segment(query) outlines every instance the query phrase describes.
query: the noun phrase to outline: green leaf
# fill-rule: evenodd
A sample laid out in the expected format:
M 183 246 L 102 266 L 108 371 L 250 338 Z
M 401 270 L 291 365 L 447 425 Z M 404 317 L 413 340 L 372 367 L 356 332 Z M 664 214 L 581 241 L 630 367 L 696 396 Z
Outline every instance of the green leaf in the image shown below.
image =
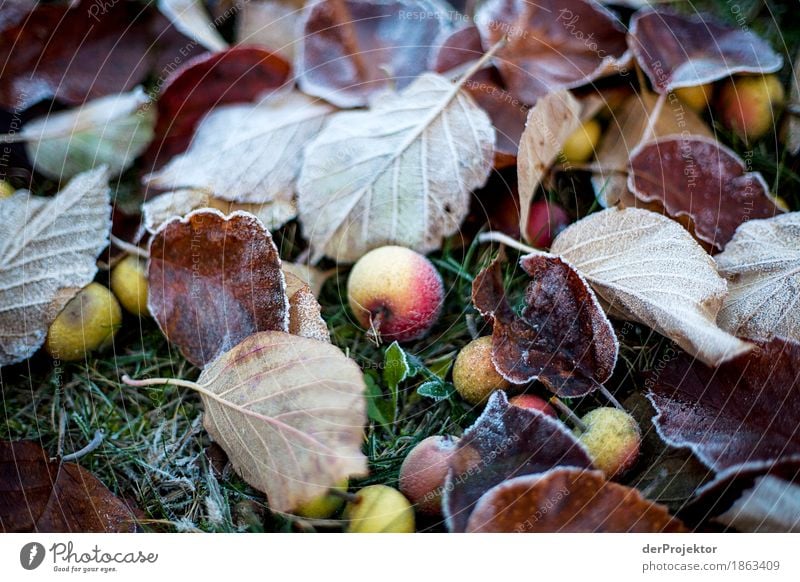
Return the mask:
M 392 392 L 396 392 L 398 387 L 401 382 L 410 376 L 411 370 L 407 355 L 395 340 L 386 350 L 384 358 L 384 364 L 383 379 Z
M 386 400 L 380 387 L 370 374 L 365 374 L 364 378 L 366 385 L 367 415 L 370 421 L 383 425 L 389 425 L 394 422 L 394 415 L 392 403 Z
M 455 390 L 452 384 L 443 382 L 436 380 L 429 380 L 420 385 L 417 390 L 417 393 L 422 396 L 434 399 L 436 402 L 450 398 L 454 394 Z

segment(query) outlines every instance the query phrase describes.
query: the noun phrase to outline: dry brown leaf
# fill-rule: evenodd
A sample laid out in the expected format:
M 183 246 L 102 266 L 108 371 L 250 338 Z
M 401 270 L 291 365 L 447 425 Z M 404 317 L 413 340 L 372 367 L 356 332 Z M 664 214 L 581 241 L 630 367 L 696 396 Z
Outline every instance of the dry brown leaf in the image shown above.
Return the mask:
M 321 315 L 321 307 L 310 287 L 298 277 L 289 270 L 282 268 L 286 283 L 286 293 L 289 303 L 289 333 L 308 338 L 330 343 L 330 335 L 326 324 Z
M 213 25 L 202 1 L 198 0 L 158 0 L 158 8 L 180 32 L 211 51 L 223 51 L 229 46 Z
M 631 152 L 639 145 L 650 122 L 658 97 L 646 90 L 638 94 L 630 96 L 615 113 L 597 151 L 596 160 L 600 169 L 595 174 L 592 179 L 598 201 L 605 207 L 609 207 L 621 201 L 628 206 L 636 206 L 636 199 L 628 191 L 626 171 Z M 694 135 L 708 137 L 713 137 L 712 132 L 703 120 L 693 111 L 679 102 L 674 102 L 670 101 L 664 104 L 656 121 L 651 126 L 650 139 L 673 134 Z
M 304 235 L 310 242 L 313 261 L 325 255 L 343 262 L 352 262 L 371 249 L 388 244 L 399 244 L 424 253 L 439 249 L 444 237 L 455 234 L 468 211 L 471 191 L 486 183 L 493 161 L 494 129 L 489 118 L 461 87 L 436 74 L 429 73 L 420 77 L 401 93 L 384 94 L 367 110 L 342 112 L 335 115 L 306 150 L 298 187 L 298 209 Z
M 347 477 L 366 475 L 366 459 L 361 451 L 366 418 L 365 387 L 361 369 L 336 347 L 329 344 L 280 332 L 262 332 L 249 337 L 206 368 L 193 388 L 199 390 L 205 406 L 204 426 L 210 434 L 226 451 L 235 469 L 250 485 L 266 493 L 272 510 L 287 512 L 305 502 L 318 497 Z
M 522 134 L 517 158 L 518 176 L 518 185 L 521 209 L 520 216 L 520 231 L 527 234 L 527 228 L 530 205 L 536 190 L 549 168 L 555 161 L 567 139 L 580 125 L 581 104 L 566 89 L 549 94 L 537 101 L 536 105 L 529 110 L 525 128 Z
M 751 349 L 751 345 L 738 339 L 719 328 L 715 322 L 727 290 L 726 282 L 717 272 L 713 259 L 703 250 L 685 229 L 676 222 L 659 214 L 642 209 L 629 208 L 621 210 L 609 209 L 592 214 L 570 226 L 556 237 L 550 250 L 571 263 L 587 280 L 614 315 L 644 324 L 672 340 L 688 352 L 709 365 L 717 365 Z
M 729 292 L 718 315 L 719 325 L 737 336 L 758 339 L 770 339 L 777 336 L 800 341 L 800 211 L 777 216 L 771 219 L 747 221 L 739 227 L 724 251 L 715 257 L 720 274 L 728 279 Z
M 212 208 L 228 214 L 238 211 L 249 212 L 258 218 L 269 231 L 275 230 L 296 216 L 296 207 L 293 200 L 288 197 L 281 197 L 271 202 L 262 204 L 236 203 L 214 197 L 207 193 L 197 190 L 177 190 L 162 194 L 146 202 L 142 206 L 143 224 L 149 233 L 154 234 L 163 224 L 176 217 L 181 217 L 195 210 L 202 208 Z
M 294 263 L 283 261 L 282 266 L 284 273 L 291 273 L 303 282 L 308 285 L 315 297 L 318 297 L 324 284 L 334 271 L 331 270 L 325 271 L 318 269 L 306 263 Z
M 92 281 L 97 271 L 95 260 L 107 245 L 111 224 L 110 192 L 107 183 L 109 175 L 105 167 L 75 176 L 61 192 L 51 199 L 35 197 L 26 191 L 18 191 L 9 198 L 0 200 L 0 213 L 3 223 L 0 233 L 0 367 L 27 359 L 44 343 L 49 326 L 67 302 L 82 288 Z
M 296 91 L 269 97 L 256 104 L 227 105 L 214 109 L 200 124 L 189 149 L 172 160 L 160 170 L 145 177 L 148 186 L 173 190 L 189 188 L 210 192 L 216 197 L 236 202 L 261 204 L 276 201 L 290 201 L 302 159 L 302 151 L 309 140 L 319 132 L 333 108 Z

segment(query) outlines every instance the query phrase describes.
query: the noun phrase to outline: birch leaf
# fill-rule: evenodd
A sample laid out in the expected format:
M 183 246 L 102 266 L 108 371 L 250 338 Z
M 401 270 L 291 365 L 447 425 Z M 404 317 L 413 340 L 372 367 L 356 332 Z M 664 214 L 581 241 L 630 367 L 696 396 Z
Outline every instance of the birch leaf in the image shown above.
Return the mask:
M 537 188 L 549 168 L 557 158 L 567 139 L 580 125 L 581 104 L 567 91 L 561 90 L 549 94 L 538 100 L 535 106 L 530 109 L 520 143 L 518 158 L 518 183 L 521 209 L 520 216 L 520 232 L 526 233 L 531 201 Z
M 336 347 L 329 344 L 280 332 L 262 332 L 249 337 L 207 367 L 199 377 L 198 384 L 205 407 L 204 426 L 213 438 L 223 446 L 236 470 L 250 485 L 266 493 L 272 510 L 289 511 L 305 502 L 318 497 L 347 477 L 366 474 L 366 459 L 361 451 L 366 413 L 364 380 L 360 368 Z
M 213 25 L 202 3 L 198 0 L 158 0 L 158 9 L 165 15 L 180 32 L 211 51 L 221 51 L 227 49 L 228 45 Z
M 444 237 L 454 234 L 467 214 L 471 191 L 486 183 L 493 161 L 494 131 L 490 119 L 461 87 L 436 74 L 424 74 L 401 93 L 385 94 L 367 110 L 342 112 L 334 115 L 320 134 L 307 148 L 298 185 L 298 210 L 305 237 L 311 242 L 313 260 L 325 255 L 343 262 L 353 262 L 370 249 L 389 244 L 403 245 L 423 253 L 439 249 Z
M 108 173 L 104 167 L 74 177 L 61 192 L 51 199 L 36 197 L 25 191 L 18 191 L 9 198 L 0 200 L 0 213 L 4 225 L 0 232 L 0 366 L 16 363 L 29 357 L 44 343 L 50 324 L 68 301 L 82 288 L 92 281 L 97 271 L 95 261 L 102 250 L 107 246 L 111 223 L 110 193 L 107 185 Z
M 592 214 L 568 227 L 556 237 L 551 250 L 571 263 L 585 278 L 616 316 L 645 324 L 665 336 L 708 365 L 717 365 L 749 350 L 752 346 L 719 329 L 715 322 L 727 290 L 726 282 L 717 272 L 713 260 L 681 225 L 666 217 L 643 209 L 628 208 L 623 210 L 609 209 Z
M 160 170 L 145 177 L 148 186 L 173 190 L 185 188 L 200 189 L 226 200 L 260 204 L 286 198 L 293 190 L 302 159 L 302 149 L 320 130 L 332 108 L 298 92 L 292 92 L 266 99 L 257 104 L 231 105 L 216 108 L 201 123 L 188 150 L 175 158 Z
M 720 273 L 728 279 L 729 293 L 724 302 L 718 317 L 719 326 L 741 337 L 766 340 L 779 336 L 800 341 L 800 224 L 800 212 L 780 215 L 770 219 L 747 221 L 738 228 L 723 252 L 715 257 Z
M 26 153 L 37 171 L 52 179 L 58 180 L 70 178 L 80 173 L 105 164 L 112 176 L 120 174 L 131 166 L 133 162 L 147 147 L 153 136 L 154 114 L 147 96 L 140 87 L 131 92 L 102 97 L 79 108 L 39 117 L 25 124 L 23 131 L 14 137 L 14 141 L 25 141 Z

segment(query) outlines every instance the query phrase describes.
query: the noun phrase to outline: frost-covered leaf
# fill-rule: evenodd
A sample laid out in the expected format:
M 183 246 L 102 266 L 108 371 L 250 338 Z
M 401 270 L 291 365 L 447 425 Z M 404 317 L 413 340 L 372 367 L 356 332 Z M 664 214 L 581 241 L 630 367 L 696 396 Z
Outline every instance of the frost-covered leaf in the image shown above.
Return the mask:
M 757 466 L 766 468 L 784 459 L 800 458 L 800 433 L 797 421 L 800 416 L 800 344 L 775 338 L 769 343 L 759 342 L 756 349 L 716 368 L 710 368 L 682 353 L 668 362 L 664 369 L 650 380 L 651 390 L 648 395 L 658 414 L 653 420 L 663 439 L 672 446 L 689 447 L 704 464 L 717 471 L 747 469 Z
M 201 123 L 188 150 L 175 158 L 160 170 L 144 178 L 148 185 L 164 189 L 200 189 L 226 200 L 261 204 L 278 200 L 290 201 L 302 160 L 302 151 L 310 139 L 318 133 L 333 109 L 296 91 L 268 98 L 257 104 L 228 105 L 214 109 Z
M 467 532 L 548 533 L 561 532 L 584 533 L 654 533 L 687 531 L 681 522 L 670 515 L 665 507 L 651 502 L 644 498 L 638 490 L 605 480 L 602 472 L 565 467 L 538 474 L 517 477 L 501 483 L 482 496 L 469 519 Z
M 523 307 L 518 316 L 507 299 L 503 288 L 501 263 L 496 261 L 476 277 L 473 283 L 473 302 L 478 311 L 493 322 L 492 345 L 492 360 L 499 373 L 512 383 L 523 384 L 537 379 L 562 398 L 582 396 L 594 390 L 611 377 L 616 363 L 618 345 L 614 331 L 590 287 L 572 267 L 560 258 L 546 255 L 527 255 L 520 260 L 521 266 L 532 279 L 526 288 Z
M 765 475 L 756 479 L 753 487 L 745 491 L 739 499 L 722 515 L 716 516 L 714 520 L 741 531 L 755 533 L 767 532 L 800 533 L 800 485 L 771 475 Z
M 366 417 L 365 386 L 361 369 L 336 347 L 330 344 L 281 332 L 272 331 L 253 334 L 208 366 L 199 377 L 198 382 L 205 407 L 204 425 L 212 437 L 224 448 L 237 472 L 252 486 L 266 493 L 271 509 L 285 512 L 321 495 L 347 477 L 365 475 L 367 471 L 366 457 L 361 453 Z
M 448 463 L 449 471 L 445 487 L 443 509 L 448 529 L 454 532 L 465 532 L 470 515 L 481 496 L 493 487 L 513 477 L 543 472 L 557 466 L 568 466 L 582 468 L 591 468 L 592 464 L 585 450 L 570 431 L 559 421 L 539 411 L 509 405 L 504 391 L 495 391 L 482 414 L 474 424 L 465 431 Z
M 308 4 L 300 24 L 302 41 L 297 52 L 295 62 L 299 87 L 304 92 L 323 99 L 339 107 L 349 108 L 367 105 L 374 96 L 387 89 L 404 88 L 428 68 L 429 59 L 440 36 L 451 31 L 450 14 L 452 10 L 447 3 L 436 0 L 383 0 L 379 2 L 360 0 L 321 0 Z
M 171 73 L 161 86 L 157 101 L 157 120 L 154 139 L 144 158 L 143 166 L 146 171 L 154 171 L 188 148 L 197 127 L 203 117 L 214 108 L 227 104 L 253 102 L 260 96 L 284 87 L 290 79 L 291 67 L 287 61 L 263 48 L 249 46 L 237 47 L 217 53 L 206 53 L 191 59 Z
M 50 325 L 60 311 L 75 294 L 94 279 L 97 269 L 95 261 L 102 250 L 107 246 L 111 223 L 110 191 L 107 184 L 109 172 L 101 168 L 75 176 L 55 197 L 49 199 L 32 196 L 29 192 L 19 191 L 10 197 L 0 200 L 0 215 L 4 224 L 0 231 L 0 366 L 19 362 L 31 356 L 44 342 Z
M 48 453 L 35 441 L 0 442 L 0 533 L 132 533 L 137 531 L 137 519 L 127 504 L 112 493 L 91 473 L 77 464 L 50 459 Z
M 520 201 L 520 232 L 526 235 L 531 202 L 538 187 L 551 165 L 555 162 L 567 139 L 580 125 L 581 104 L 567 91 L 561 90 L 546 95 L 537 101 L 528 113 L 525 127 L 520 142 L 517 161 L 518 175 L 518 186 Z
M 710 365 L 715 365 L 747 351 L 751 346 L 720 329 L 715 322 L 727 290 L 726 281 L 717 273 L 714 261 L 679 223 L 659 214 L 642 209 L 629 208 L 621 210 L 609 209 L 592 214 L 568 227 L 557 236 L 550 251 L 561 256 L 582 274 L 615 316 L 645 324 L 675 342 L 685 350 Z
M 175 219 L 163 225 L 151 240 L 148 270 L 148 308 L 166 337 L 175 344 L 189 361 L 201 367 L 216 359 L 250 335 L 260 331 L 289 331 L 289 308 L 279 254 L 270 234 L 254 215 L 238 211 L 227 217 L 215 210 L 205 209 L 192 212 L 182 219 Z
M 354 261 L 370 249 L 389 244 L 403 245 L 423 253 L 439 249 L 444 237 L 454 234 L 467 214 L 471 191 L 485 183 L 492 166 L 494 131 L 489 118 L 460 87 L 435 74 L 425 74 L 399 94 L 384 94 L 369 110 L 337 113 L 307 148 L 298 185 L 298 209 L 304 235 L 311 243 L 313 257 L 328 256 L 342 262 Z
M 599 78 L 624 70 L 629 57 L 624 30 L 619 21 L 612 13 L 593 1 L 577 0 L 538 0 L 534 3 L 526 0 L 487 0 L 478 9 L 475 19 L 486 49 L 506 37 L 509 43 L 497 54 L 496 63 L 509 91 L 531 105 L 543 96 L 558 90 L 574 88 L 587 84 Z
M 108 167 L 111 176 L 115 176 L 128 169 L 149 144 L 153 136 L 154 114 L 148 97 L 140 87 L 129 93 L 104 96 L 75 109 L 44 115 L 26 123 L 22 131 L 14 136 L 14 141 L 24 141 L 27 155 L 36 170 L 46 176 L 55 180 L 68 179 L 80 173 L 104 165 Z
M 286 283 L 286 293 L 289 303 L 289 318 L 288 331 L 292 334 L 325 342 L 330 342 L 330 335 L 326 324 L 321 314 L 321 307 L 310 287 L 298 277 L 289 271 L 282 269 Z
M 213 25 L 207 12 L 201 0 L 158 0 L 158 8 L 172 23 L 181 33 L 195 41 L 211 51 L 221 51 L 226 49 L 228 45 Z
M 767 339 L 777 336 L 800 341 L 800 212 L 783 214 L 767 220 L 754 220 L 746 222 L 739 227 L 724 251 L 715 257 L 720 274 L 727 278 L 729 291 L 718 316 L 719 326 L 741 337 Z
M 153 234 L 165 223 L 174 217 L 181 217 L 195 210 L 202 208 L 212 208 L 220 211 L 224 214 L 230 214 L 236 211 L 249 212 L 258 218 L 268 230 L 273 231 L 294 218 L 297 214 L 294 200 L 279 198 L 268 203 L 260 204 L 237 203 L 213 197 L 206 193 L 198 190 L 178 190 L 173 192 L 167 192 L 145 202 L 142 206 L 143 223 L 148 232 Z
M 300 39 L 299 24 L 302 13 L 303 0 L 251 0 L 240 4 L 241 9 L 236 22 L 236 39 L 238 43 L 249 45 L 257 45 L 266 47 L 291 61 L 295 54 Z
M 777 71 L 782 67 L 783 59 L 763 40 L 748 29 L 721 24 L 706 14 L 682 15 L 667 9 L 657 8 L 638 11 L 631 19 L 629 41 L 638 63 L 658 92 L 665 93 L 677 88 L 700 85 L 722 79 L 737 73 L 769 73 Z
M 628 189 L 643 202 L 655 202 L 664 208 L 667 214 L 677 220 L 689 218 L 691 230 L 697 238 L 720 250 L 724 248 L 739 225 L 749 220 L 773 217 L 782 212 L 769 195 L 769 188 L 760 173 L 748 172 L 744 160 L 712 138 L 674 135 L 641 144 L 631 153 Z

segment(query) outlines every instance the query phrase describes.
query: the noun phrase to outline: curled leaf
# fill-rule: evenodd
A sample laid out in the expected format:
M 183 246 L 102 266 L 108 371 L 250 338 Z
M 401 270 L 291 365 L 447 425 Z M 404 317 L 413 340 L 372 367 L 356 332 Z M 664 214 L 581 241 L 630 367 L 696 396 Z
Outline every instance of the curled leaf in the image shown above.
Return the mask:
M 630 44 L 638 63 L 650 80 L 655 90 L 663 94 L 677 88 L 695 86 L 719 80 L 737 73 L 768 73 L 777 71 L 782 67 L 783 59 L 763 40 L 750 31 L 741 27 L 732 27 L 719 23 L 706 14 L 682 15 L 666 9 L 648 9 L 637 11 L 631 19 L 629 38 Z
M 690 219 L 692 231 L 697 238 L 721 250 L 731 238 L 738 226 L 748 220 L 772 217 L 782 211 L 768 194 L 769 188 L 760 173 L 748 172 L 745 162 L 732 151 L 710 138 L 669 136 L 641 144 L 631 154 L 628 188 L 638 198 L 646 202 L 658 202 L 671 217 L 678 219 L 685 217 Z
M 654 533 L 687 531 L 680 521 L 670 516 L 665 507 L 646 500 L 638 490 L 605 480 L 602 472 L 567 467 L 553 469 L 545 473 L 521 476 L 501 483 L 482 496 L 469 519 L 467 532 L 507 532 L 526 533 L 547 532 L 598 533 Z
M 227 44 L 213 25 L 208 14 L 200 0 L 158 0 L 158 8 L 172 23 L 181 33 L 195 41 L 211 51 L 221 51 L 227 48 Z
M 775 335 L 800 342 L 800 232 L 800 213 L 795 212 L 781 215 L 765 220 L 751 220 L 739 226 L 725 250 L 715 257 L 719 271 L 728 281 L 729 290 L 718 316 L 720 326 L 736 335 L 749 338 L 770 340 Z
M 201 367 L 216 359 L 250 335 L 260 331 L 288 331 L 288 307 L 279 254 L 270 234 L 254 215 L 237 211 L 227 217 L 215 210 L 205 209 L 192 212 L 182 219 L 175 219 L 162 226 L 151 241 L 148 271 L 148 308 L 166 337 L 175 344 L 189 361 Z
M 612 208 L 592 214 L 569 226 L 556 237 L 550 251 L 562 256 L 584 277 L 615 316 L 642 323 L 674 341 L 685 350 L 710 365 L 715 365 L 748 351 L 752 346 L 717 327 L 715 320 L 726 294 L 727 284 L 717 272 L 713 260 L 680 224 L 659 214 L 641 209 L 629 208 L 620 210 Z
M 292 62 L 297 45 L 300 41 L 299 24 L 302 13 L 303 0 L 258 0 L 241 3 L 236 23 L 236 39 L 238 44 L 263 46 Z
M 478 310 L 493 321 L 492 346 L 492 360 L 499 373 L 512 383 L 523 384 L 537 379 L 559 396 L 570 397 L 582 396 L 596 389 L 612 375 L 616 362 L 618 346 L 614 330 L 602 310 L 592 290 L 578 273 L 561 258 L 543 255 L 527 255 L 519 262 L 532 279 L 526 289 L 523 310 L 517 315 L 507 299 L 503 289 L 501 264 L 497 261 L 477 276 L 473 284 L 473 302 Z
M 297 276 L 284 268 L 283 271 L 286 283 L 286 293 L 289 303 L 289 322 L 288 331 L 292 334 L 325 342 L 330 342 L 330 335 L 326 324 L 321 315 L 321 307 L 310 287 Z
M 495 486 L 514 477 L 543 472 L 557 466 L 568 466 L 591 469 L 592 465 L 586 452 L 571 432 L 559 421 L 539 411 L 509 405 L 505 393 L 498 391 L 492 394 L 486 407 L 476 422 L 466 430 L 448 461 L 449 471 L 445 486 L 443 509 L 449 531 L 464 532 L 471 514 L 482 495 Z
M 253 334 L 207 367 L 199 377 L 197 384 L 205 406 L 204 425 L 212 437 L 224 448 L 237 472 L 254 487 L 266 493 L 270 506 L 274 510 L 286 512 L 322 495 L 348 477 L 366 475 L 366 459 L 361 452 L 366 415 L 365 386 L 361 370 L 336 347 L 329 344 L 276 331 Z
M 54 197 L 50 199 L 32 196 L 28 191 L 19 191 L 0 202 L 3 227 L 0 231 L 0 367 L 29 358 L 44 342 L 50 325 L 67 302 L 81 289 L 93 280 L 97 271 L 96 259 L 107 245 L 111 224 L 110 192 L 107 183 L 109 177 L 105 167 L 77 175 Z

